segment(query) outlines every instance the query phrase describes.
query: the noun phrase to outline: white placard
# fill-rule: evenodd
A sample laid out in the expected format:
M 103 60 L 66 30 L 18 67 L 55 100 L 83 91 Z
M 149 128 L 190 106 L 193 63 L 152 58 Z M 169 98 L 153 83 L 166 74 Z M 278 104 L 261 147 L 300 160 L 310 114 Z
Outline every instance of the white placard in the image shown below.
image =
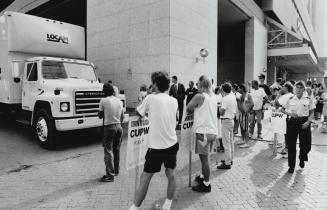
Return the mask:
M 181 127 L 181 141 L 183 142 L 187 142 L 187 143 L 189 150 L 190 151 L 194 151 L 195 146 L 195 135 L 193 131 L 194 115 L 192 114 L 186 114 L 186 112 L 185 111 L 182 119 L 183 119 Z
M 149 130 L 149 119 L 145 118 L 140 119 L 139 117 L 133 116 L 129 118 L 128 132 L 127 151 L 126 162 L 126 166 L 127 170 L 129 170 L 141 165 L 144 164 L 145 160 L 145 156 L 148 148 L 147 139 L 148 134 Z
M 271 128 L 273 133 L 282 134 L 286 134 L 286 115 L 280 112 L 276 111 L 272 111 L 271 118 Z

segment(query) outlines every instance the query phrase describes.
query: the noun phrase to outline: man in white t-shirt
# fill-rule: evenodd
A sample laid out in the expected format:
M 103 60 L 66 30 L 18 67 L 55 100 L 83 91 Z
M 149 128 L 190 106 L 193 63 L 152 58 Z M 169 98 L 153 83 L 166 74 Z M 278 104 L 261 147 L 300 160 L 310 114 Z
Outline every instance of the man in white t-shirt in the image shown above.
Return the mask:
M 176 117 L 178 106 L 177 100 L 165 93 L 169 87 L 170 80 L 166 72 L 155 72 L 151 74 L 152 86 L 152 90 L 157 94 L 151 94 L 146 97 L 142 103 L 136 110 L 139 116 L 143 117 L 148 114 L 150 129 L 149 127 L 148 142 L 148 150 L 145 157 L 144 172 L 141 174 L 140 183 L 134 198 L 134 205 L 128 210 L 138 210 L 144 199 L 147 193 L 148 187 L 154 173 L 160 172 L 163 163 L 166 169 L 165 172 L 168 180 L 167 197 L 161 209 L 166 210 L 170 210 L 175 191 L 176 185 L 174 171 L 176 167 L 176 157 L 179 146 L 175 129 L 176 125 Z
M 253 80 L 251 83 L 252 88 L 250 94 L 253 100 L 254 105 L 253 110 L 250 116 L 250 124 L 249 137 L 251 138 L 253 135 L 255 125 L 255 121 L 257 121 L 257 139 L 262 139 L 261 135 L 262 127 L 261 121 L 263 116 L 263 107 L 264 101 L 268 101 L 267 95 L 266 95 L 265 91 L 261 88 L 259 88 L 259 84 L 257 80 Z
M 225 158 L 225 159 L 221 164 L 216 167 L 219 169 L 230 169 L 233 161 L 234 151 L 234 135 L 233 131 L 234 125 L 234 119 L 237 109 L 237 103 L 235 94 L 231 91 L 232 87 L 230 83 L 226 83 L 222 85 L 223 96 L 222 103 L 222 105 L 220 110 L 222 125 L 222 141 L 224 146 Z

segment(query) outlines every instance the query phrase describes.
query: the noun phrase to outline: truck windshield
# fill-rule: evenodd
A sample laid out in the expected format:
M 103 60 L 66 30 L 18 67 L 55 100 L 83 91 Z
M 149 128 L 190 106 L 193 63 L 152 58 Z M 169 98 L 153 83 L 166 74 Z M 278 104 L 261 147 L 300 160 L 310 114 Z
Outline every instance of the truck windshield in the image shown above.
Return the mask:
M 96 80 L 96 76 L 93 67 L 89 65 L 83 64 L 72 63 L 56 61 L 43 61 L 42 64 L 42 70 L 43 78 L 46 79 L 64 79 L 68 78 L 83 79 L 94 81 Z

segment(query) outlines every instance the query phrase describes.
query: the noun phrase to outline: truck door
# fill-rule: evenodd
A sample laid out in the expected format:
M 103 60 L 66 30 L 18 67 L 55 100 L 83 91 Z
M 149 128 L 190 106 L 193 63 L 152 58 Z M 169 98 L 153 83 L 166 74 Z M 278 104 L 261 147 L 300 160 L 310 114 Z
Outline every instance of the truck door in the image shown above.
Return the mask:
M 28 62 L 25 67 L 24 74 L 23 84 L 22 103 L 22 107 L 24 110 L 33 111 L 34 106 L 36 98 L 38 94 L 38 66 L 37 62 Z

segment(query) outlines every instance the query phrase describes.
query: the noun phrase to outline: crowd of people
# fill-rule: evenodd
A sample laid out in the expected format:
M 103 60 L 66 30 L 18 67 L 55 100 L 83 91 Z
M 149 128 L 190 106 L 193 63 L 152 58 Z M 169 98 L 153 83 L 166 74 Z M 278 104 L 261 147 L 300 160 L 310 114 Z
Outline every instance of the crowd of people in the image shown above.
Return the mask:
M 138 99 L 139 105 L 136 109 L 136 113 L 141 117 L 147 116 L 150 122 L 148 149 L 145 158 L 144 170 L 141 175 L 140 182 L 136 192 L 133 205 L 129 210 L 137 210 L 145 199 L 151 179 L 155 173 L 160 172 L 163 164 L 168 181 L 167 197 L 161 209 L 170 209 L 176 188 L 175 175 L 179 145 L 177 139 L 176 130 L 181 128 L 183 112 L 194 114 L 193 130 L 195 134 L 195 151 L 199 156 L 202 168 L 201 173 L 195 177 L 196 185 L 191 188 L 197 192 L 211 192 L 209 156 L 215 142 L 219 145 L 218 151 L 224 152 L 224 159 L 219 162 L 216 169 L 227 170 L 232 168 L 234 155 L 234 135 L 241 131 L 241 140 L 235 143 L 241 148 L 248 148 L 250 139 L 262 139 L 262 122 L 267 104 L 287 115 L 285 142 L 281 153 L 288 154 L 288 172 L 293 174 L 296 163 L 296 144 L 299 137 L 299 166 L 304 169 L 311 147 L 311 127 L 322 122 L 322 132 L 327 134 L 327 76 L 322 84 L 317 84 L 310 81 L 306 82 L 300 81 L 284 81 L 278 77 L 276 82 L 269 87 L 265 82 L 265 74 L 258 75 L 258 80 L 253 80 L 246 84 L 233 84 L 229 81 L 214 87 L 212 79 L 203 74 L 194 85 L 193 81 L 189 81 L 189 88 L 185 89 L 184 85 L 178 82 L 177 76 L 173 76 L 170 83 L 170 78 L 166 72 L 154 72 L 151 76 L 152 85 L 148 88 L 145 84 L 141 86 Z M 99 116 L 105 118 L 104 139 L 106 174 L 100 179 L 104 181 L 114 181 L 114 176 L 119 174 L 119 150 L 121 139 L 122 105 L 113 96 L 115 91 L 112 85 L 106 83 L 103 88 L 107 97 L 101 100 Z M 255 127 L 258 132 L 254 135 Z M 320 121 L 323 114 L 324 120 Z

